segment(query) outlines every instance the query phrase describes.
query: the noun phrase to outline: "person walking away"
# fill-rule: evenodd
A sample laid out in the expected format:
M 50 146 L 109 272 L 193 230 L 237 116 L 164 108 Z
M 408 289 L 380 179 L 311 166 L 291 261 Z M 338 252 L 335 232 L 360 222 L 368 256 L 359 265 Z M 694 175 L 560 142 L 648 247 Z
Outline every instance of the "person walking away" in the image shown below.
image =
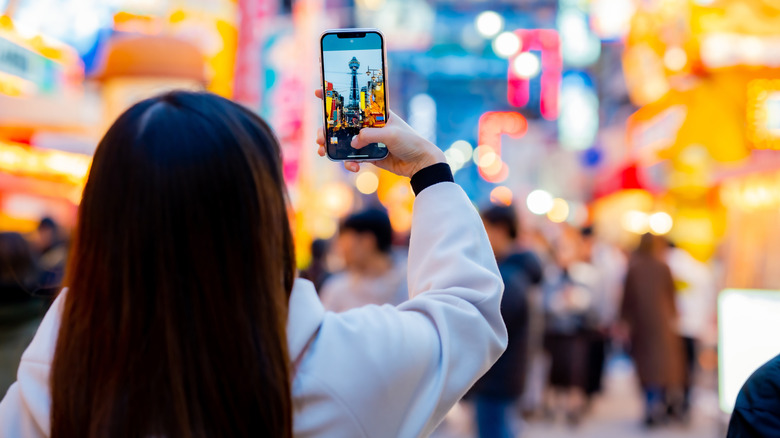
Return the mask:
M 716 312 L 714 308 L 715 296 L 714 276 L 707 265 L 697 260 L 686 251 L 675 246 L 672 242 L 667 240 L 666 260 L 671 270 L 676 288 L 675 300 L 678 313 L 678 319 L 677 330 L 682 339 L 684 348 L 685 368 L 685 377 L 681 410 L 680 414 L 682 421 L 687 421 L 690 415 L 691 399 L 691 392 L 697 369 L 697 353 L 702 341 L 710 337 L 712 315 Z
M 337 240 L 336 247 L 344 262 L 345 270 L 330 277 L 324 284 L 321 293 L 321 299 L 326 310 L 340 312 L 371 304 L 381 305 L 386 304 L 397 305 L 409 299 L 406 277 L 406 260 L 392 253 L 392 243 L 393 231 L 389 217 L 385 211 L 377 208 L 370 208 L 348 216 L 341 226 Z
M 594 396 L 601 392 L 605 364 L 610 348 L 610 334 L 618 319 L 618 313 L 626 270 L 626 259 L 622 252 L 614 246 L 600 240 L 596 235 L 592 227 L 585 227 L 581 231 L 583 241 L 584 261 L 595 269 L 598 275 L 591 280 L 590 290 L 594 293 L 592 306 L 593 314 L 587 333 L 588 352 L 587 373 L 585 388 L 586 404 L 590 406 Z
M 512 431 L 512 408 L 523 393 L 528 363 L 529 310 L 528 291 L 532 286 L 540 283 L 542 279 L 542 269 L 538 257 L 530 251 L 518 249 L 516 245 L 519 223 L 513 206 L 490 206 L 481 215 L 506 288 L 501 303 L 501 313 L 508 332 L 508 343 L 506 351 L 484 376 L 474 386 L 468 395 L 474 400 L 478 433 L 480 438 L 510 438 L 518 435 L 517 431 Z
M 548 406 L 552 412 L 562 408 L 568 422 L 573 425 L 578 424 L 585 410 L 584 392 L 588 374 L 588 330 L 594 320 L 593 311 L 593 286 L 598 283 L 598 272 L 583 259 L 582 243 L 579 231 L 565 226 L 555 245 L 555 265 L 550 266 L 549 275 L 545 273 L 546 282 L 544 287 L 545 327 L 544 347 L 550 358 Z
M 673 404 L 674 391 L 681 390 L 685 377 L 683 347 L 676 328 L 677 320 L 677 311 L 675 305 L 675 288 L 670 269 L 664 260 L 665 244 L 661 238 L 648 233 L 642 236 L 638 248 L 630 257 L 625 283 L 621 314 L 628 328 L 631 353 L 645 397 L 645 425 L 654 426 L 667 420 L 668 411 Z
M 213 94 L 175 91 L 137 103 L 117 118 L 97 147 L 81 201 L 65 288 L 51 306 L 20 363 L 17 379 L 0 403 L 0 436 L 18 438 L 65 437 L 93 438 L 166 437 L 262 437 L 333 438 L 350 437 L 409 438 L 429 435 L 449 410 L 505 350 L 507 335 L 500 313 L 502 281 L 480 218 L 462 189 L 455 183 L 442 151 L 393 114 L 384 128 L 362 130 L 353 143 L 355 148 L 382 141 L 390 156 L 376 165 L 409 178 L 415 197 L 411 227 L 409 285 L 412 298 L 398 306 L 368 306 L 339 314 L 325 311 L 311 282 L 295 278 L 296 266 L 279 142 L 267 124 L 247 108 Z M 319 155 L 325 156 L 323 130 L 318 130 Z M 348 170 L 359 171 L 359 163 L 345 163 Z
M 4 395 L 15 379 L 15 374 L 24 350 L 31 340 L 44 313 L 44 301 L 35 294 L 38 284 L 38 275 L 31 247 L 21 234 L 13 232 L 0 233 L 0 395 Z
M 314 239 L 311 244 L 310 248 L 311 256 L 311 261 L 308 267 L 300 273 L 300 277 L 308 280 L 312 282 L 317 290 L 320 291 L 324 283 L 331 275 L 327 261 L 330 248 L 330 241 L 323 239 Z

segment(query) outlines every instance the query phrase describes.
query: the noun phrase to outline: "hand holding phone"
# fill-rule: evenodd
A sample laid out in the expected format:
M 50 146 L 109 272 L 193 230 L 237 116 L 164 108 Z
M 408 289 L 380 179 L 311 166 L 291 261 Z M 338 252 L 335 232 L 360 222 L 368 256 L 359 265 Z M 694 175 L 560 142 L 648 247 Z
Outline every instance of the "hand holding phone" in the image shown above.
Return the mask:
M 336 161 L 368 161 L 384 159 L 389 153 L 383 143 L 373 143 L 359 149 L 351 147 L 351 140 L 361 129 L 384 127 L 388 120 L 387 103 L 388 97 L 386 80 L 384 38 L 377 29 L 339 29 L 324 32 L 321 38 L 321 55 L 320 59 L 323 89 L 324 129 L 327 140 L 326 151 L 329 158 Z
M 371 163 L 376 166 L 401 176 L 412 177 L 417 171 L 434 164 L 446 161 L 444 154 L 438 147 L 418 134 L 399 117 L 390 111 L 390 118 L 387 124 L 382 128 L 363 128 L 351 141 L 351 147 L 359 150 L 371 144 L 380 143 L 385 144 L 388 151 L 386 158 Z M 318 129 L 317 140 L 319 147 L 318 154 L 324 158 L 327 154 L 325 133 Z M 344 165 L 349 171 L 357 172 L 360 168 L 360 163 L 353 161 L 345 161 Z M 322 90 L 316 90 L 315 95 L 322 98 Z

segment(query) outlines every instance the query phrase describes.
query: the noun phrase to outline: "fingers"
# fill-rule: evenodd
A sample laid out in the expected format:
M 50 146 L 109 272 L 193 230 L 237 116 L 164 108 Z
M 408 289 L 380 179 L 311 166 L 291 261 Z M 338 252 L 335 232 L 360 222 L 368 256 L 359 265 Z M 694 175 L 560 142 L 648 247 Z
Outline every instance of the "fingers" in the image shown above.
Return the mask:
M 318 149 L 318 155 L 321 157 L 325 157 L 326 155 L 326 153 L 325 146 L 321 145 Z
M 360 164 L 357 162 L 351 161 L 347 161 L 343 163 L 346 170 L 356 173 L 360 170 Z
M 323 130 L 318 129 L 317 131 L 316 138 L 316 143 L 319 145 L 324 145 L 325 143 L 325 135 L 323 131 Z
M 315 89 L 314 93 L 316 97 L 322 99 L 323 93 L 322 89 Z
M 380 128 L 365 128 L 361 129 L 358 135 L 354 136 L 351 142 L 351 146 L 356 149 L 359 149 L 371 143 L 383 143 L 387 144 L 388 142 L 392 143 L 396 133 L 394 129 L 387 127 Z

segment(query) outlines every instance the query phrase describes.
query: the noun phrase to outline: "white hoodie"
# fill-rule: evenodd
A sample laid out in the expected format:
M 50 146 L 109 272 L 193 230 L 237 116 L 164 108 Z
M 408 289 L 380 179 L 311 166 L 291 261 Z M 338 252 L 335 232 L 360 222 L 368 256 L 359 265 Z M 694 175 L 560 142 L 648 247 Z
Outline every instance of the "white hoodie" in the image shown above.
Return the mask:
M 503 285 L 493 254 L 479 216 L 460 187 L 453 183 L 439 183 L 424 189 L 415 200 L 409 259 L 408 282 L 411 299 L 397 307 L 372 305 L 337 314 L 324 310 L 311 283 L 297 280 L 289 300 L 288 341 L 291 360 L 298 365 L 292 382 L 295 437 L 413 437 L 429 435 L 466 391 L 498 358 L 506 347 L 507 335 L 499 310 Z M 49 374 L 61 317 L 64 292 L 55 301 L 22 359 L 16 381 L 0 404 L 0 438 L 48 437 L 50 433 L 50 407 Z

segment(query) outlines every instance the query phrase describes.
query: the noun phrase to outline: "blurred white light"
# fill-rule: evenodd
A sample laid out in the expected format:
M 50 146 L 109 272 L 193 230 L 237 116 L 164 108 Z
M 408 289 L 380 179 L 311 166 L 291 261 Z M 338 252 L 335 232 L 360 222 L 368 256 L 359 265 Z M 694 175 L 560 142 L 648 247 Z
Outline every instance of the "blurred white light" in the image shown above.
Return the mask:
M 482 154 L 478 161 L 478 166 L 484 168 L 488 168 L 494 165 L 499 159 L 498 155 L 492 151 L 487 151 Z
M 435 101 L 429 94 L 418 94 L 410 99 L 409 106 L 409 125 L 423 137 L 435 144 L 436 142 L 436 125 L 437 110 Z
M 550 193 L 544 190 L 533 190 L 528 196 L 526 200 L 527 207 L 533 214 L 540 215 L 547 214 L 553 207 L 554 203 L 554 199 Z
M 484 38 L 491 38 L 501 32 L 504 26 L 504 20 L 502 16 L 493 11 L 484 11 L 477 16 L 475 24 L 477 30 Z
M 538 75 L 541 69 L 541 64 L 539 58 L 531 52 L 523 52 L 515 58 L 512 64 L 512 67 L 515 73 L 520 77 L 524 79 L 529 79 Z
M 635 2 L 626 0 L 592 0 L 590 7 L 591 21 L 594 32 L 602 39 L 611 40 L 623 37 L 629 30 L 631 20 L 635 12 Z
M 583 150 L 592 146 L 598 132 L 599 122 L 599 103 L 598 98 L 593 90 L 576 77 L 565 77 L 561 87 L 561 94 L 559 102 L 559 116 L 558 120 L 559 140 L 563 148 L 571 150 Z
M 648 231 L 649 225 L 649 218 L 647 214 L 640 211 L 632 210 L 625 213 L 621 219 L 621 226 L 627 231 L 637 234 L 644 234 Z
M 657 235 L 664 235 L 670 232 L 673 226 L 673 220 L 670 215 L 664 212 L 658 212 L 649 216 L 648 224 L 651 232 Z
M 505 58 L 509 58 L 517 53 L 521 48 L 521 42 L 518 36 L 511 32 L 503 32 L 496 37 L 493 42 L 493 51 L 500 57 Z
M 101 18 L 99 12 L 92 8 L 86 7 L 76 13 L 73 29 L 75 36 L 81 38 L 95 35 L 101 29 Z
M 470 157 L 469 155 L 464 155 L 460 150 L 451 147 L 444 152 L 445 157 L 447 162 L 450 166 L 454 172 L 462 168 L 464 164 L 468 161 Z
M 601 51 L 601 43 L 600 39 L 590 32 L 585 14 L 575 8 L 567 8 L 559 13 L 557 23 L 560 30 L 563 58 L 565 63 L 573 66 L 582 67 L 587 66 L 593 63 L 599 58 Z
M 749 65 L 760 65 L 764 57 L 764 44 L 761 38 L 753 36 L 744 36 L 739 44 L 739 49 L 742 53 L 742 59 Z
M 464 162 L 468 161 L 472 155 L 473 151 L 473 147 L 468 141 L 462 140 L 457 140 L 450 145 L 450 149 L 459 150 L 465 158 Z
M 682 48 L 678 47 L 671 47 L 665 52 L 664 59 L 664 64 L 669 70 L 674 71 L 680 71 L 686 66 L 687 62 L 687 56 L 685 52 Z

